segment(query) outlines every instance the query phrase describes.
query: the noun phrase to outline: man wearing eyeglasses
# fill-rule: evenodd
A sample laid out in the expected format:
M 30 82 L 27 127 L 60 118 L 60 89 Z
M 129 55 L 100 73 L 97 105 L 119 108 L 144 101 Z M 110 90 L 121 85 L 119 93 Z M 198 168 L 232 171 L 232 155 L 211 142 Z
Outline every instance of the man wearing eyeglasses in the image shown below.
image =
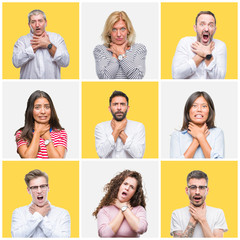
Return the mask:
M 25 181 L 27 185 L 27 189 L 28 193 L 32 195 L 32 203 L 26 206 L 15 209 L 12 216 L 12 222 L 11 229 L 12 237 L 25 238 L 57 238 L 70 237 L 70 217 L 68 212 L 64 209 L 51 205 L 47 199 L 48 194 L 49 190 L 48 179 L 48 175 L 40 170 L 37 169 L 32 171 L 25 175 Z
M 179 209 L 175 210 L 172 214 L 171 223 L 171 229 L 170 234 L 174 237 L 212 237 L 223 237 L 224 232 L 228 230 L 224 214 L 224 212 L 220 209 L 207 206 L 205 201 L 209 190 L 208 185 L 208 178 L 207 174 L 198 170 L 196 170 L 189 173 L 187 177 L 187 186 L 185 190 L 188 196 L 190 201 L 190 205 L 184 208 Z

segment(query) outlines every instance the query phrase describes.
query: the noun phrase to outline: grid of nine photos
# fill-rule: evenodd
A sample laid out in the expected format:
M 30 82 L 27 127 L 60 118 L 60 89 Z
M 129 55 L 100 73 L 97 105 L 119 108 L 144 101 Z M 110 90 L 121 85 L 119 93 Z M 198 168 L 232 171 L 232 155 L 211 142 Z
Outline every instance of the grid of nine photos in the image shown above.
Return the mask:
M 239 92 L 238 75 L 238 1 L 227 2 L 219 1 L 184 2 L 176 1 L 105 1 L 26 1 L 5 1 L 1 0 L 2 21 L 2 61 L 0 72 L 2 77 L 0 88 L 2 93 L 1 104 L 1 133 L 0 148 L 2 177 L 0 181 L 2 187 L 1 222 L 1 236 L 5 238 L 18 237 L 64 237 L 79 238 L 118 237 L 171 238 L 170 232 L 180 230 L 173 213 L 177 209 L 189 206 L 189 200 L 196 203 L 193 207 L 204 206 L 204 202 L 224 213 L 227 225 L 219 225 L 220 233 L 209 223 L 212 233 L 229 238 L 238 237 L 238 138 L 239 134 L 238 121 L 238 96 Z M 172 69 L 177 47 L 182 39 L 189 36 L 197 37 L 194 28 L 196 16 L 201 10 L 214 12 L 216 27 L 213 38 L 215 43 L 210 60 L 217 56 L 218 39 L 225 44 L 227 50 L 226 61 L 226 74 L 216 77 L 194 77 L 190 80 L 183 77 L 175 77 Z M 173 142 L 173 137 L 183 133 L 184 107 L 190 96 L 197 91 L 206 92 L 214 104 L 215 121 L 213 127 L 208 126 L 206 138 L 211 148 L 210 158 L 205 157 L 204 147 L 200 145 L 196 151 L 196 156 L 187 158 L 181 148 L 178 156 L 172 153 L 178 143 L 180 149 L 183 143 Z M 114 11 L 123 11 L 127 13 L 136 33 L 136 43 L 128 46 L 122 59 L 113 55 L 114 46 L 109 45 L 105 52 L 111 55 L 111 62 L 115 64 L 123 60 L 125 67 L 121 66 L 120 76 L 132 70 L 128 59 L 136 57 L 139 62 L 134 63 L 139 75 L 117 78 L 101 75 L 101 60 L 109 59 L 109 55 L 100 59 L 97 50 L 102 49 L 103 40 L 101 36 L 107 19 Z M 54 142 L 45 143 L 46 138 L 41 137 L 37 158 L 24 155 L 31 145 L 23 139 L 17 139 L 16 145 L 16 136 L 26 124 L 27 103 L 36 90 L 46 92 L 50 97 L 49 102 L 52 115 L 52 100 L 61 128 L 60 132 L 53 129 L 46 129 Z M 31 26 L 34 33 L 34 25 L 28 24 L 28 14 L 35 9 L 41 9 L 46 15 L 46 30 L 53 46 L 46 45 L 33 50 L 32 57 L 41 52 L 44 61 L 37 61 L 31 65 L 18 63 L 19 53 L 14 54 L 25 40 L 19 38 L 28 34 Z M 118 183 L 112 201 L 98 211 L 98 219 L 93 215 L 106 193 L 103 188 L 127 170 L 132 170 L 136 174 L 140 173 L 142 180 L 126 175 Z M 114 116 L 114 108 L 112 104 L 117 98 L 126 103 L 127 123 L 123 131 L 126 138 L 118 136 L 114 139 L 113 131 L 123 113 Z M 208 175 L 208 188 L 200 190 L 199 183 L 195 191 L 187 188 L 186 177 L 192 170 L 200 170 Z M 101 221 L 106 220 L 102 210 L 109 212 L 111 207 L 122 216 L 121 225 L 117 229 L 99 229 Z M 137 193 L 141 182 L 144 195 L 142 204 L 133 203 L 135 192 L 129 202 L 121 201 L 121 194 L 128 196 L 130 189 L 126 187 L 120 192 L 123 183 L 127 184 L 136 184 Z M 36 168 L 48 174 L 48 186 L 34 180 L 42 179 L 46 184 L 46 177 L 36 177 L 28 183 L 24 181 L 25 175 Z M 60 62 L 55 64 L 61 56 L 60 47 L 56 48 L 59 39 L 65 44 L 70 58 L 69 63 Z M 34 216 L 47 228 L 37 227 L 30 233 L 26 233 L 27 220 Z M 142 229 L 135 230 L 127 216 L 130 211 L 142 224 Z M 111 146 L 110 154 L 97 143 L 107 136 L 107 143 L 117 140 Z M 52 158 L 40 160 L 41 143 Z M 222 134 L 219 150 L 212 130 Z M 128 99 L 121 94 L 108 100 L 114 91 L 120 91 L 127 95 Z M 136 136 L 142 137 L 143 143 L 133 147 Z M 192 197 L 193 191 L 200 192 L 201 200 L 196 200 Z M 19 212 L 27 210 L 23 219 L 14 219 Z M 54 64 L 54 77 L 42 77 L 43 71 L 49 76 Z M 45 208 L 49 207 L 46 214 L 41 215 L 41 200 Z M 187 135 L 194 138 L 185 128 L 184 137 Z M 45 119 L 47 108 L 39 119 Z M 199 234 L 200 222 L 194 234 Z M 32 130 L 34 136 L 37 126 L 35 124 Z M 38 118 L 32 109 L 34 121 Z M 53 146 L 55 150 L 50 153 L 49 146 Z M 187 210 L 187 219 L 193 216 Z M 57 211 L 67 218 L 58 217 Z M 51 62 L 45 59 L 46 51 Z M 33 76 L 20 79 L 20 73 L 22 78 L 29 74 Z M 110 33 L 108 38 L 113 39 L 114 35 Z M 183 233 L 188 223 L 188 219 L 183 228 Z M 98 133 L 107 129 L 111 132 Z M 37 190 L 31 187 L 34 182 Z M 54 156 L 56 148 L 58 156 Z M 104 123 L 109 125 L 104 129 Z M 21 206 L 28 206 L 25 210 Z M 41 31 L 41 27 L 35 31 Z

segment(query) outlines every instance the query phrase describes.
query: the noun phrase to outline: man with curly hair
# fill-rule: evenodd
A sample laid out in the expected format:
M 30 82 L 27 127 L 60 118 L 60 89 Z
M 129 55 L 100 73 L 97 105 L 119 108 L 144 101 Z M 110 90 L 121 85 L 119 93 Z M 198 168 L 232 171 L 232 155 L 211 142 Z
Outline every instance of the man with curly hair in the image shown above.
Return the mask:
M 142 158 L 144 154 L 145 148 L 145 129 L 143 124 L 139 122 L 128 120 L 126 116 L 129 109 L 129 100 L 126 94 L 120 91 L 114 91 L 110 97 L 109 102 L 109 110 L 113 116 L 112 120 L 100 123 L 96 126 L 95 131 L 95 142 L 97 153 L 100 158 Z

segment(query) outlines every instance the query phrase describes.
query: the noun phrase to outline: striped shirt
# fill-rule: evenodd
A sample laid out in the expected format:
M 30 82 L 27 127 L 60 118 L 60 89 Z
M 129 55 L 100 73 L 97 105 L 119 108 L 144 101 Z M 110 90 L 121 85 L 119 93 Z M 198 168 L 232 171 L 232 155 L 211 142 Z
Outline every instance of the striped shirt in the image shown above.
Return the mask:
M 67 150 L 67 134 L 65 130 L 55 131 L 57 130 L 53 130 L 49 132 L 54 145 L 54 147 L 61 146 L 65 147 Z M 40 137 L 40 143 L 39 141 L 40 149 L 36 158 L 44 159 L 48 159 L 47 149 L 45 145 L 45 141 L 44 139 Z M 18 148 L 23 145 L 28 145 L 28 142 L 25 140 L 21 138 L 21 135 L 22 131 L 18 131 L 16 134 L 16 138 L 17 148 Z
M 96 46 L 93 53 L 95 58 L 96 66 L 96 72 L 99 79 L 142 79 L 145 74 L 145 61 L 147 52 L 146 47 L 142 44 L 133 44 L 129 50 L 127 50 L 125 54 L 127 56 L 121 60 L 119 60 L 112 56 L 112 52 L 108 51 L 106 46 L 102 45 Z

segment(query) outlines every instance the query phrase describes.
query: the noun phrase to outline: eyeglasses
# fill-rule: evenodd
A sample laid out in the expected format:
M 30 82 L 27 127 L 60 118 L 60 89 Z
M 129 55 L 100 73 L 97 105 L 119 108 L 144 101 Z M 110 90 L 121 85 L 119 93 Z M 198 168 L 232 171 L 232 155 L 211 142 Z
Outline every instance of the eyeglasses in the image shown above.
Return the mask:
M 43 191 L 46 191 L 48 187 L 48 184 L 42 184 L 44 185 L 37 186 L 33 186 L 29 187 L 32 191 L 33 192 L 37 192 L 39 187 L 41 187 L 39 188 Z
M 189 189 L 193 191 L 196 191 L 198 188 L 200 191 L 204 191 L 207 187 L 208 186 L 200 186 L 192 185 L 187 187 L 189 188 Z

